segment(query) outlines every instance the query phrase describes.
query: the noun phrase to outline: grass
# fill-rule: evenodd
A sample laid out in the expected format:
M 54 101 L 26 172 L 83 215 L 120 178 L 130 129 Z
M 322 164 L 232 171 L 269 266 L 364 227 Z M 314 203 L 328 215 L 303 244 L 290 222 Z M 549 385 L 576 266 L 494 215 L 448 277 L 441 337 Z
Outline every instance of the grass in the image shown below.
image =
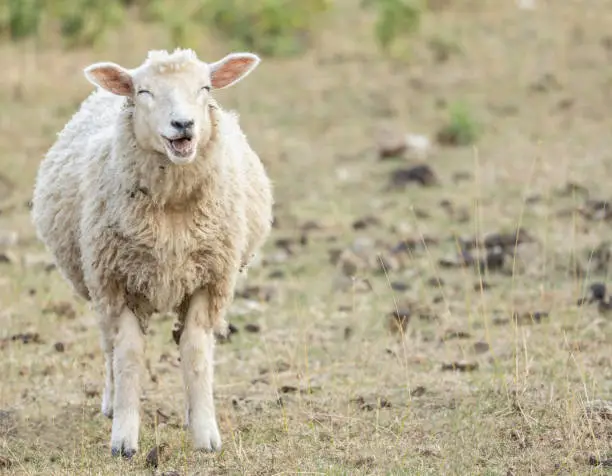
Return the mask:
M 590 463 L 612 457 L 611 421 L 604 411 L 590 412 L 594 400 L 612 401 L 611 316 L 595 304 L 575 305 L 592 281 L 608 282 L 606 262 L 597 272 L 592 251 L 609 237 L 610 222 L 590 219 L 575 208 L 589 206 L 578 184 L 594 199 L 608 199 L 610 133 L 605 42 L 612 19 L 608 1 L 596 0 L 588 11 L 578 1 L 570 0 L 525 13 L 510 2 L 470 2 L 471 10 L 450 5 L 425 14 L 411 47 L 411 63 L 397 64 L 381 56 L 371 32 L 375 17 L 355 9 L 354 2 L 339 1 L 306 56 L 289 60 L 266 60 L 245 82 L 217 96 L 224 106 L 239 109 L 243 126 L 275 182 L 278 226 L 262 254 L 265 264 L 251 270 L 248 284 L 271 289 L 272 300 L 237 298 L 230 314 L 240 333 L 217 348 L 216 399 L 224 447 L 221 455 L 194 454 L 182 426 L 182 388 L 170 320 L 157 318 L 148 341 L 149 376 L 144 393 L 141 453 L 129 464 L 109 457 L 110 422 L 99 414 L 103 362 L 94 315 L 73 296 L 57 272 L 45 270 L 45 255 L 30 225 L 27 205 L 40 158 L 90 88 L 79 71 L 90 62 L 110 60 L 132 68 L 151 47 L 173 47 L 156 25 L 134 25 L 111 36 L 103 49 L 61 52 L 52 45 L 40 50 L 1 45 L 0 115 L 0 237 L 16 231 L 20 240 L 2 252 L 10 262 L 0 262 L 0 458 L 1 474 L 148 474 L 144 456 L 158 441 L 170 445 L 158 472 L 174 470 L 182 474 L 606 474 L 607 469 Z M 461 97 L 487 126 L 473 146 L 438 149 L 428 160 L 440 184 L 396 190 L 387 187 L 391 172 L 410 163 L 377 159 L 373 131 L 386 122 L 433 135 L 448 122 L 448 105 Z M 456 256 L 459 238 L 513 232 L 521 225 L 536 241 L 519 245 L 515 258 L 507 257 L 502 269 L 446 268 L 439 260 Z M 463 51 L 440 63 L 427 41 L 441 31 L 451 32 Z M 389 331 L 388 314 L 397 308 L 413 310 L 404 338 Z M 223 40 L 202 35 L 200 55 L 213 61 L 228 51 Z M 479 366 L 471 372 L 441 370 L 445 364 L 464 361 Z M 539 322 L 511 319 L 514 313 L 549 312 Z M 380 222 L 355 231 L 353 221 L 373 214 Z M 390 248 L 411 238 L 418 245 L 394 256 Z M 291 255 L 275 244 L 283 237 L 293 240 Z M 354 279 L 341 273 L 347 259 L 353 261 Z M 18 334 L 37 332 L 40 339 L 23 343 Z M 246 332 L 247 323 L 260 324 L 260 333 Z M 336 251 L 345 253 L 337 264 L 329 260 Z

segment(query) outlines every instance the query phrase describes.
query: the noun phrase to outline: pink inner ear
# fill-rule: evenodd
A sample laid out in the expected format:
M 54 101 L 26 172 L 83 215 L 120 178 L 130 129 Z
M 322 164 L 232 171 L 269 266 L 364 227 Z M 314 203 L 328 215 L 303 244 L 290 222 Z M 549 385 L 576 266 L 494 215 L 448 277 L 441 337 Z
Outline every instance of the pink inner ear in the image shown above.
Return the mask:
M 226 86 L 239 79 L 252 63 L 254 59 L 248 58 L 233 58 L 220 66 L 212 75 L 211 79 L 213 88 L 221 88 Z
M 92 73 L 101 86 L 110 91 L 116 94 L 125 95 L 129 95 L 132 91 L 132 84 L 130 76 L 123 72 L 112 67 L 100 67 Z

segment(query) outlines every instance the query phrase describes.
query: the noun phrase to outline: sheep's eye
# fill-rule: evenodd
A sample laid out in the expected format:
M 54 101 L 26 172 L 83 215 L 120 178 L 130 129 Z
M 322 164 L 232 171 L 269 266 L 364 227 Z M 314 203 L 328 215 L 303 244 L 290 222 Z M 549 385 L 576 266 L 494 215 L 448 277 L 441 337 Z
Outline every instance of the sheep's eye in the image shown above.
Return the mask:
M 200 89 L 203 90 L 207 90 L 205 91 L 210 92 L 211 88 L 210 86 L 204 86 Z
M 153 96 L 153 95 L 149 90 L 141 89 L 143 90 L 139 90 L 137 94 L 139 95 L 143 94 L 147 94 L 151 96 Z

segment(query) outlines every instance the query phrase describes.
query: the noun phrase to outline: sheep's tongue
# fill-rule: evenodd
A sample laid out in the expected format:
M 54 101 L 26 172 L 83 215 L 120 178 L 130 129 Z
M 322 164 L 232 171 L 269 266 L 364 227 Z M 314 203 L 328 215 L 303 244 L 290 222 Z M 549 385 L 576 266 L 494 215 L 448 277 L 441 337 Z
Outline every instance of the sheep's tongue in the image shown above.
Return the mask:
M 172 146 L 176 151 L 180 153 L 184 153 L 188 152 L 191 148 L 192 147 L 192 143 L 191 139 L 183 138 L 181 139 L 177 139 L 172 141 Z

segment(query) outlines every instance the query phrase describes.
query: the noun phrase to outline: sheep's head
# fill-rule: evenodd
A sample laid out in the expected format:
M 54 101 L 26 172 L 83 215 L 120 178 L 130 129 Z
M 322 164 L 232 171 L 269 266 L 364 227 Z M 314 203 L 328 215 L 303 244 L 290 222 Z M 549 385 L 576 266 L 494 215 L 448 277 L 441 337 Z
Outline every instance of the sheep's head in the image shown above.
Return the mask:
M 163 153 L 175 164 L 187 164 L 195 159 L 199 145 L 205 144 L 210 138 L 212 129 L 208 105 L 211 91 L 225 88 L 237 83 L 252 71 L 261 61 L 256 55 L 248 53 L 233 53 L 214 63 L 201 62 L 192 50 L 177 50 L 172 53 L 164 51 L 152 51 L 145 62 L 136 69 L 128 70 L 114 63 L 95 63 L 84 70 L 86 78 L 94 84 L 114 94 L 131 98 L 133 102 L 133 120 L 135 137 L 142 148 Z

